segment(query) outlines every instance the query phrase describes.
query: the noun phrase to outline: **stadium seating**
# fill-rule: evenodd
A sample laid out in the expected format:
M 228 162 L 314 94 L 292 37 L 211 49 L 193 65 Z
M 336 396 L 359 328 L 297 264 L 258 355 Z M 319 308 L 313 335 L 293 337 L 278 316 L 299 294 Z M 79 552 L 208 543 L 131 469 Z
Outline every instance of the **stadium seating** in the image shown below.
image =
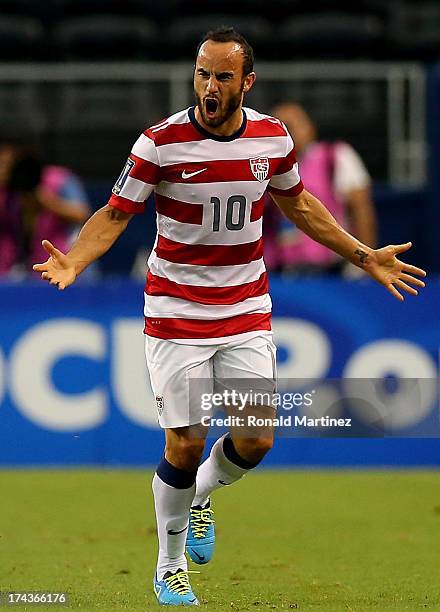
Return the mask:
M 320 137 L 327 141 L 344 140 L 356 144 L 356 148 L 367 163 L 370 171 L 378 179 L 385 178 L 387 170 L 384 155 L 387 147 L 386 134 L 386 108 L 383 102 L 386 97 L 385 84 L 380 82 L 356 80 L 328 79 L 321 79 L 313 81 L 307 80 L 291 82 L 287 81 L 280 87 L 274 88 L 278 96 L 277 102 L 285 100 L 297 101 L 305 107 L 319 126 Z M 368 138 L 364 137 L 367 128 Z M 362 117 L 361 123 L 358 117 Z
M 0 59 L 4 61 L 13 61 L 39 59 L 42 55 L 45 47 L 45 39 L 43 27 L 39 20 L 31 17 L 26 17 L 11 15 L 0 15 Z
M 169 52 L 172 57 L 180 56 L 193 58 L 198 43 L 205 33 L 209 30 L 222 25 L 233 25 L 236 29 L 249 38 L 256 49 L 264 49 L 268 47 L 272 44 L 272 28 L 269 22 L 263 18 L 251 16 L 240 16 L 222 13 L 218 14 L 186 17 L 177 20 L 170 25 L 167 31 L 167 39 L 169 42 Z
M 346 13 L 335 13 L 319 13 L 311 15 L 301 15 L 290 18 L 278 29 L 277 39 L 281 45 L 283 55 L 290 58 L 301 57 L 319 57 L 323 59 L 334 58 L 352 58 L 359 55 L 368 56 L 374 56 L 384 34 L 382 23 L 375 15 L 353 15 Z
M 154 52 L 157 46 L 157 28 L 154 22 L 136 17 L 106 16 L 96 16 L 86 17 L 82 16 L 66 19 L 58 24 L 54 30 L 54 37 L 61 55 L 64 59 L 99 59 L 108 60 L 124 58 L 146 60 L 155 56 Z
M 0 15 L 3 16 L 10 15 L 30 17 L 41 17 L 45 16 L 49 7 L 48 6 L 47 2 L 38 2 L 35 0 L 0 0 Z
M 59 18 L 64 18 L 72 16 L 81 16 L 94 15 L 98 16 L 113 15 L 118 15 L 127 17 L 134 16 L 161 21 L 169 16 L 172 11 L 174 0 L 169 0 L 166 2 L 158 2 L 154 0 L 54 0 L 57 14 Z
M 146 120 L 146 108 L 150 117 L 153 109 L 157 109 L 157 119 L 161 118 L 161 110 L 166 104 L 163 87 L 155 87 L 153 83 L 138 82 L 132 81 L 125 83 L 98 82 L 94 81 L 89 83 L 85 82 L 74 84 L 67 84 L 61 88 L 57 106 L 56 122 L 60 127 L 74 131 L 91 125 L 98 129 L 110 129 L 116 131 L 124 129 L 136 128 L 140 130 Z
M 58 136 L 55 140 L 56 149 L 54 153 L 65 165 L 74 166 L 81 175 L 107 178 L 110 167 L 113 174 L 119 173 L 121 163 L 128 155 L 130 147 L 141 131 L 153 122 L 163 117 L 164 109 L 168 108 L 167 89 L 162 85 L 156 83 L 134 82 L 120 83 L 104 82 L 82 82 L 60 86 L 51 96 L 55 101 L 51 127 Z M 89 138 L 92 130 L 94 138 Z
M 12 138 L 21 137 L 28 139 L 40 134 L 47 128 L 47 120 L 41 98 L 37 93 L 38 86 L 31 83 L 10 82 L 5 86 L 0 87 L 0 106 L 1 128 L 1 135 Z
M 211 15 L 220 14 L 248 16 L 252 17 L 259 16 L 269 20 L 272 20 L 272 13 L 268 9 L 267 1 L 263 0 L 241 0 L 237 2 L 237 0 L 212 0 L 207 2 L 206 0 L 173 0 L 173 6 L 174 18 L 179 16 L 184 17 L 204 16 L 208 17 Z M 292 7 L 298 0 L 291 0 Z
M 440 54 L 440 1 L 431 1 L 426 2 L 408 3 L 397 6 L 390 27 L 391 36 L 396 52 L 400 57 L 427 60 L 437 59 Z
M 51 59 L 161 59 L 192 58 L 195 46 L 204 32 L 221 24 L 231 24 L 248 36 L 255 48 L 259 59 L 288 59 L 316 57 L 392 59 L 403 58 L 430 61 L 440 54 L 440 3 L 436 0 L 422 0 L 416 3 L 409 0 L 334 0 L 330 3 L 326 0 L 272 0 L 269 5 L 266 0 L 172 0 L 161 2 L 154 0 L 20 0 L 0 0 L 0 59 L 29 58 L 29 48 L 36 53 L 36 58 Z M 167 35 L 167 45 L 158 44 L 157 30 Z M 103 44 L 113 38 L 116 44 Z

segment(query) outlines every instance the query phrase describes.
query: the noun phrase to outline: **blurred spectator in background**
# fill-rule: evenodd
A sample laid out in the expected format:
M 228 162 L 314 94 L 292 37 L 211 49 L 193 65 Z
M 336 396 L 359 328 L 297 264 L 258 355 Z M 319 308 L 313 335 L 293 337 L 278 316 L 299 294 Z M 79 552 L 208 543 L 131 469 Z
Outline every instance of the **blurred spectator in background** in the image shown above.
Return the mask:
M 44 166 L 36 153 L 29 147 L 20 145 L 11 141 L 0 141 L 0 274 L 19 278 L 27 276 L 32 273 L 31 263 L 43 257 L 45 252 L 41 245 L 41 240 L 46 237 L 61 249 L 68 249 L 77 231 L 91 213 L 85 191 L 79 179 L 70 170 L 56 166 Z
M 371 179 L 365 166 L 358 154 L 348 143 L 340 141 L 332 142 L 319 141 L 316 126 L 310 117 L 300 105 L 286 102 L 275 107 L 270 113 L 285 123 L 295 143 L 302 179 L 308 190 L 322 200 L 338 222 L 361 241 L 376 248 L 377 227 L 376 216 L 371 197 Z M 340 258 L 337 254 L 316 242 L 287 222 L 272 201 L 268 205 L 265 217 L 265 258 L 269 269 L 278 270 L 291 274 L 309 275 L 350 273 L 352 266 Z

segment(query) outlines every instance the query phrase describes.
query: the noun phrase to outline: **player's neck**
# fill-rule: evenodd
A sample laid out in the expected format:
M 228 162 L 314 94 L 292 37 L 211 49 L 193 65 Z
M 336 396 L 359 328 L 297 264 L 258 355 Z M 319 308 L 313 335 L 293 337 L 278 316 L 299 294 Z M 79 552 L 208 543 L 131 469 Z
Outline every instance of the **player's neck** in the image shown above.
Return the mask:
M 226 137 L 231 136 L 237 132 L 242 125 L 243 121 L 243 112 L 241 106 L 237 109 L 229 119 L 221 125 L 217 127 L 213 127 L 208 125 L 204 122 L 198 107 L 196 105 L 195 110 L 195 116 L 196 120 L 200 125 L 203 129 L 213 134 L 213 135 Z

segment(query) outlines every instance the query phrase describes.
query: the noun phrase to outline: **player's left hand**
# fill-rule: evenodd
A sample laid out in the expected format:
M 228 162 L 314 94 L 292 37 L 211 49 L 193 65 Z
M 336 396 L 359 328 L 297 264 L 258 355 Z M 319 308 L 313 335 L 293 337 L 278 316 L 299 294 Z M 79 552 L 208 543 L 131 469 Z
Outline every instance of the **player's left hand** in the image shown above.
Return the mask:
M 396 255 L 405 252 L 411 248 L 412 242 L 398 245 L 390 245 L 373 251 L 369 259 L 364 268 L 374 279 L 386 287 L 389 292 L 399 300 L 403 301 L 404 297 L 398 289 L 413 295 L 418 295 L 418 291 L 413 287 L 424 287 L 425 283 L 415 276 L 426 277 L 426 272 L 422 269 L 399 260 Z

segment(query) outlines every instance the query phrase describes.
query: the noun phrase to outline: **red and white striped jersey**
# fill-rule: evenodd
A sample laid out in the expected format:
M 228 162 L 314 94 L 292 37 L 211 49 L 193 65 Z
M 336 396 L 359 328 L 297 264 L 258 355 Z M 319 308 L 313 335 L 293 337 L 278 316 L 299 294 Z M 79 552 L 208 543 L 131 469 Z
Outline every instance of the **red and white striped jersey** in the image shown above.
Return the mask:
M 293 142 L 286 127 L 277 119 L 244 107 L 242 125 L 236 133 L 227 137 L 216 136 L 205 130 L 197 121 L 193 107 L 175 114 L 145 131 L 134 144 L 131 154 L 114 188 L 109 204 L 127 213 L 141 213 L 150 194 L 154 189 L 157 215 L 157 235 L 154 247 L 148 261 L 149 268 L 145 290 L 145 333 L 155 337 L 186 343 L 226 342 L 238 334 L 252 335 L 271 328 L 270 318 L 271 304 L 263 256 L 262 221 L 265 190 L 287 196 L 299 194 L 303 188 L 298 171 Z

